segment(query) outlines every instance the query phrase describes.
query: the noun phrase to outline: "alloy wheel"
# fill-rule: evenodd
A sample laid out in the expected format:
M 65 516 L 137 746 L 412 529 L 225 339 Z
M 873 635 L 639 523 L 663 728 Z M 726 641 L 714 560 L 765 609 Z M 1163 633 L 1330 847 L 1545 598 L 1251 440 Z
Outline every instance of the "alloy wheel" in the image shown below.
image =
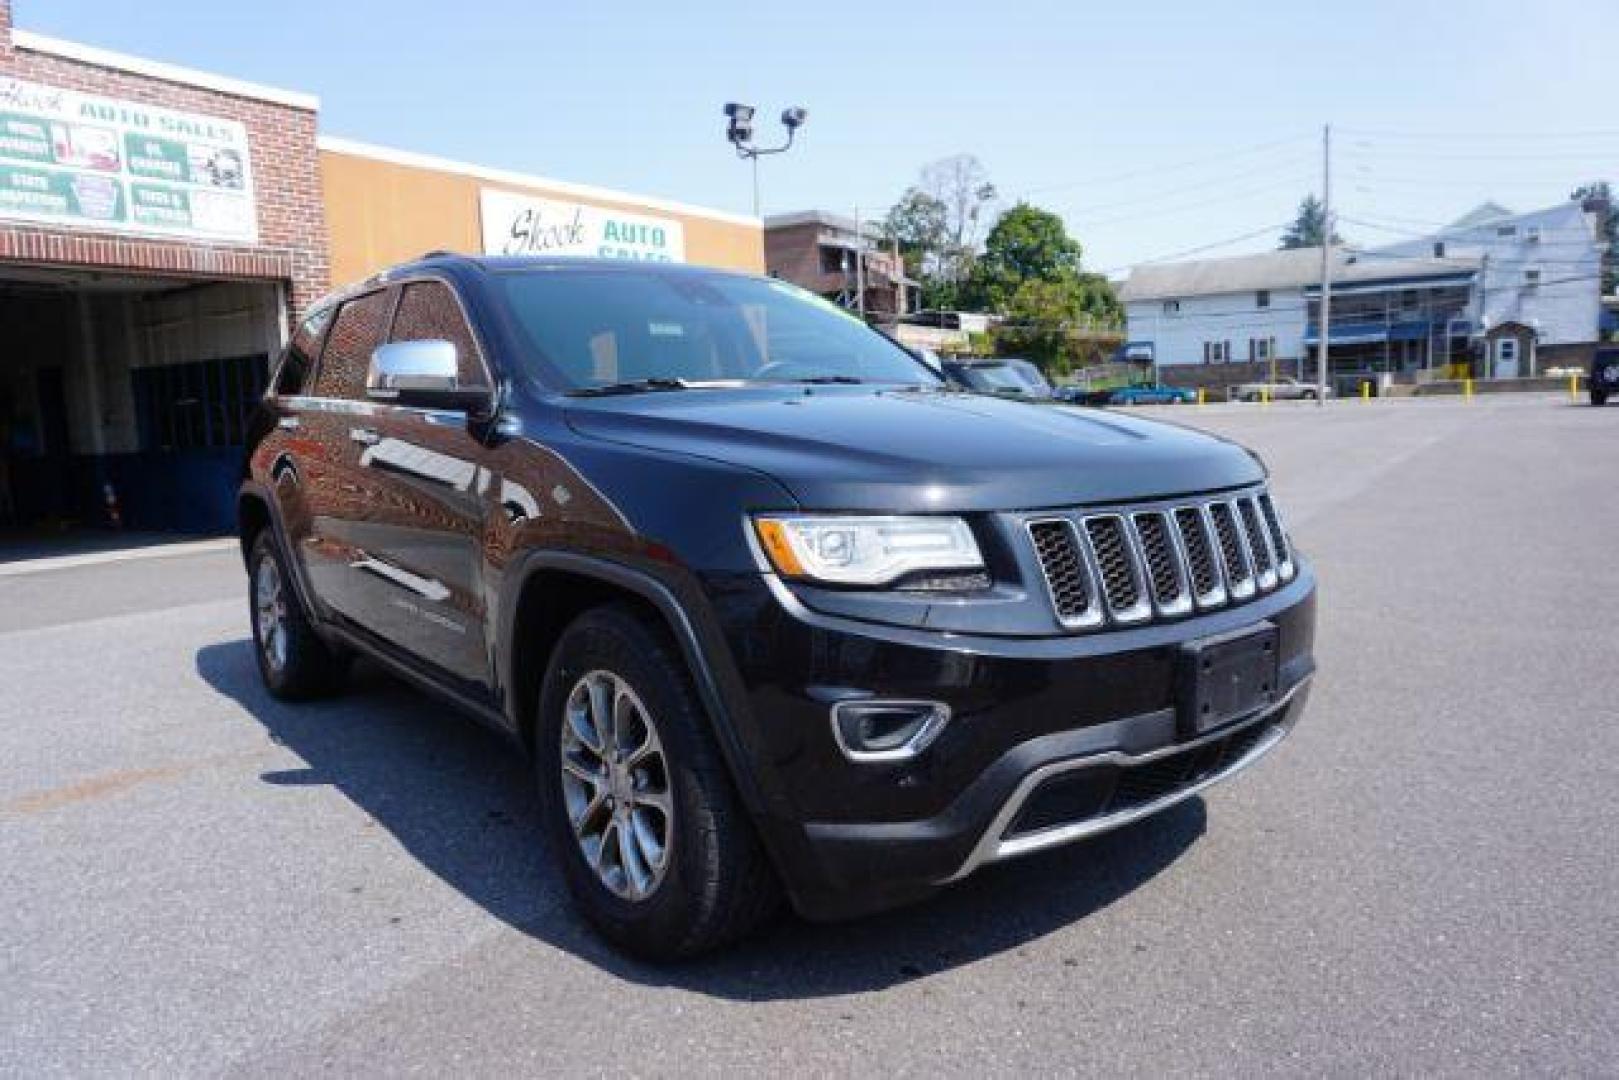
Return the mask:
M 279 567 L 273 558 L 261 558 L 256 571 L 254 585 L 254 612 L 259 647 L 272 670 L 279 672 L 285 668 L 288 654 L 287 602 Z
M 673 826 L 673 801 L 667 757 L 651 715 L 626 681 L 610 671 L 598 670 L 582 675 L 569 694 L 561 727 L 560 766 L 564 803 L 574 838 L 599 881 L 615 895 L 636 902 L 656 891 L 668 867 Z

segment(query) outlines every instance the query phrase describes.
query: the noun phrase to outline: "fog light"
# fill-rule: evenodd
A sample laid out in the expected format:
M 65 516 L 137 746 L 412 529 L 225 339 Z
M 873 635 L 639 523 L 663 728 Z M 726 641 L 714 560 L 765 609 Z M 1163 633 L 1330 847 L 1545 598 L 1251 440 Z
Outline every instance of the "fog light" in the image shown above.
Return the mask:
M 839 747 L 850 760 L 858 762 L 876 762 L 899 761 L 915 757 L 931 744 L 952 716 L 949 706 L 938 702 L 865 699 L 839 702 L 832 709 L 832 729 Z

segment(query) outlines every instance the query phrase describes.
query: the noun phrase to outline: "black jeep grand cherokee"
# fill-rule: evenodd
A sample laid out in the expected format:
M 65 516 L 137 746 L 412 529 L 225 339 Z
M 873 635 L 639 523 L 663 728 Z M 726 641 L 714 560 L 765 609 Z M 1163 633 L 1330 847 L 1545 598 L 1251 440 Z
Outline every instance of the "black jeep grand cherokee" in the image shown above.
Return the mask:
M 955 392 L 887 339 L 812 295 L 774 280 L 667 265 L 433 257 L 391 271 L 315 306 L 284 355 L 254 433 L 239 505 L 258 657 L 268 688 L 286 699 L 332 691 L 356 653 L 380 662 L 504 731 L 533 757 L 546 828 L 577 903 L 610 940 L 646 956 L 686 956 L 739 936 L 769 913 L 782 891 L 809 917 L 845 917 L 912 900 L 987 863 L 1092 835 L 1157 811 L 1250 764 L 1280 741 L 1300 714 L 1313 667 L 1314 577 L 1288 538 L 1255 457 L 1231 443 L 1144 419 Z

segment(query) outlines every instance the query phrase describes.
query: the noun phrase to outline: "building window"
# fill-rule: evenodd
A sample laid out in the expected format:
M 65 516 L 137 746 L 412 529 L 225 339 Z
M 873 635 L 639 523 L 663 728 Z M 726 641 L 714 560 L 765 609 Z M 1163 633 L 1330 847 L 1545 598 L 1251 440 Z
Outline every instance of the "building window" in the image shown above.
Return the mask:
M 1510 337 L 1505 337 L 1497 340 L 1496 345 L 1496 355 L 1498 360 L 1507 363 L 1515 363 L 1518 359 L 1518 340 Z
M 1268 361 L 1274 357 L 1274 338 L 1258 338 L 1249 340 L 1249 361 L 1263 362 Z
M 1497 237 L 1504 238 L 1516 237 L 1517 229 L 1515 225 L 1504 225 L 1497 227 L 1496 232 Z
M 1178 314 L 1180 310 L 1180 304 L 1178 300 L 1165 300 L 1162 304 L 1162 312 L 1165 314 Z
M 1446 246 L 1444 242 L 1440 241 L 1435 241 L 1432 246 L 1433 256 L 1436 260 L 1445 258 Z
M 1259 290 L 1256 294 L 1256 307 L 1261 308 L 1270 308 L 1271 296 L 1269 290 Z
M 1541 281 L 1541 270 L 1538 268 L 1532 268 L 1524 270 L 1524 284 L 1527 289 L 1534 289 L 1538 287 Z
M 846 250 L 838 247 L 820 246 L 819 251 L 821 273 L 826 274 L 840 274 L 845 273 L 852 263 Z
M 1225 363 L 1230 361 L 1230 341 L 1212 341 L 1204 343 L 1204 363 Z

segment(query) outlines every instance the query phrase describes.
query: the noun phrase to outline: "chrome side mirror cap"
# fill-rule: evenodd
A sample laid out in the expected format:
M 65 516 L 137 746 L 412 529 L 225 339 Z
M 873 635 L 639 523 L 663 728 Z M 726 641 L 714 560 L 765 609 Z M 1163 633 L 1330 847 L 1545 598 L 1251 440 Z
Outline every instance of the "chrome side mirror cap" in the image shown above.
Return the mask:
M 492 395 L 490 388 L 465 386 L 459 382 L 459 359 L 457 347 L 447 340 L 428 339 L 388 343 L 380 346 L 372 353 L 367 375 L 367 396 L 373 400 L 415 407 L 460 410 L 475 414 L 487 411 Z

